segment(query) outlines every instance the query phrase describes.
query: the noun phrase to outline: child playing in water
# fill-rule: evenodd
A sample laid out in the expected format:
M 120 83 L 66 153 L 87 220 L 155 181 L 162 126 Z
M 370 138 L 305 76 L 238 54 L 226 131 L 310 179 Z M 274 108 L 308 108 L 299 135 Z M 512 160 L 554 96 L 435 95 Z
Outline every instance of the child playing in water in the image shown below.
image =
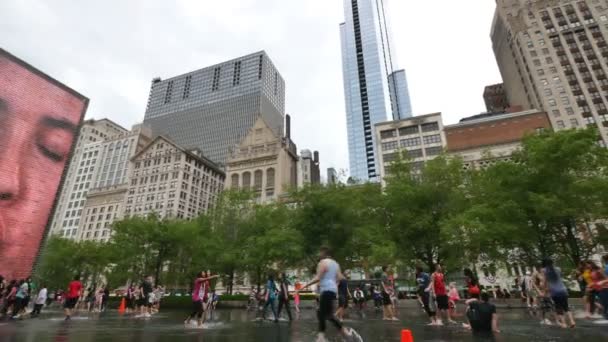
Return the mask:
M 456 287 L 456 283 L 452 281 L 449 285 L 449 290 L 448 295 L 449 305 L 450 315 L 452 318 L 456 310 L 456 304 L 460 299 L 459 292 L 458 294 L 458 290 Z

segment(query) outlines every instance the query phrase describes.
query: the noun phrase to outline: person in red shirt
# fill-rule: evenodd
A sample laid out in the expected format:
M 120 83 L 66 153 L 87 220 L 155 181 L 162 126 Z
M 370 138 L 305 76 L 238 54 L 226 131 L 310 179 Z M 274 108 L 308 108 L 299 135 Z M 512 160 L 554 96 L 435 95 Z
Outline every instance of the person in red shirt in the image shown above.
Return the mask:
M 71 318 L 72 312 L 78 301 L 82 293 L 82 288 L 83 288 L 82 284 L 79 279 L 79 276 L 75 276 L 73 281 L 70 282 L 68 286 L 68 291 L 65 296 L 64 309 L 66 315 L 65 320 L 70 320 Z
M 434 294 L 436 298 L 437 306 L 439 313 L 437 321 L 437 325 L 442 325 L 441 319 L 442 313 L 446 316 L 449 323 L 454 323 L 450 316 L 449 309 L 449 304 L 443 271 L 441 265 L 437 264 L 434 272 L 431 277 L 431 281 L 430 285 Z

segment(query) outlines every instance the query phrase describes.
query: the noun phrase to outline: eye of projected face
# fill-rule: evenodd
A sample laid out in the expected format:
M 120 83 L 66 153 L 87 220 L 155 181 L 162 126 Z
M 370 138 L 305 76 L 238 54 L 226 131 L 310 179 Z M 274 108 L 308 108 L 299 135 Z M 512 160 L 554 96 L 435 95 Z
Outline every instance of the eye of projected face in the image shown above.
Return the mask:
M 65 142 L 71 142 L 76 130 L 76 126 L 70 122 L 63 119 L 59 119 L 48 116 L 44 116 L 40 121 L 36 134 L 36 146 L 39 152 L 45 157 L 54 162 L 63 162 L 68 155 L 71 144 Z

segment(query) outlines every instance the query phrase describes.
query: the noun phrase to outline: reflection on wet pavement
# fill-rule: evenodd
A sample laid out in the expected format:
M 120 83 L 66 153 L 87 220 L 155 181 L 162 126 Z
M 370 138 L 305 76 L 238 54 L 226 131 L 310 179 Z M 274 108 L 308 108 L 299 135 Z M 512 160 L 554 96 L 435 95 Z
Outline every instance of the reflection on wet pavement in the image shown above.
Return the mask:
M 64 342 L 71 341 L 86 342 L 90 341 L 119 342 L 127 341 L 158 342 L 180 342 L 257 341 L 280 342 L 286 341 L 303 342 L 315 341 L 316 322 L 314 309 L 304 310 L 294 322 L 282 321 L 278 323 L 256 320 L 255 313 L 242 310 L 219 310 L 215 313 L 213 321 L 206 324 L 202 330 L 194 326 L 184 326 L 183 321 L 189 310 L 185 307 L 183 312 L 177 311 L 165 311 L 146 319 L 138 319 L 128 315 L 120 316 L 114 311 L 101 314 L 80 314 L 68 322 L 63 321 L 60 311 L 49 311 L 39 318 L 13 322 L 0 322 L 0 342 L 9 341 L 45 342 L 50 341 Z M 452 325 L 444 327 L 429 327 L 422 311 L 413 305 L 409 305 L 399 310 L 401 320 L 397 322 L 386 322 L 381 320 L 381 314 L 371 311 L 366 311 L 364 316 L 352 310 L 345 324 L 354 328 L 359 332 L 365 341 L 381 341 L 398 342 L 401 329 L 406 328 L 412 330 L 416 342 L 423 341 L 492 341 L 503 342 L 562 341 L 608 341 L 608 326 L 595 325 L 590 321 L 578 320 L 578 328 L 565 330 L 554 327 L 541 326 L 538 319 L 521 309 L 499 309 L 501 333 L 493 338 L 475 337 L 458 325 Z M 332 341 L 341 341 L 329 325 L 328 338 Z M 464 321 L 462 316 L 457 320 Z

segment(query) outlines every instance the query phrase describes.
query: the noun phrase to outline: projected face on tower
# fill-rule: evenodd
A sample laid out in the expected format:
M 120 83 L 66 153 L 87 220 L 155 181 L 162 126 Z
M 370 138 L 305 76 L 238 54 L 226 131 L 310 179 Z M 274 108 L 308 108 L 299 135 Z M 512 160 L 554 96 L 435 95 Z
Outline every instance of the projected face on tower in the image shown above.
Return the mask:
M 6 277 L 23 277 L 29 275 L 45 232 L 51 211 L 79 124 L 85 111 L 88 100 L 80 95 L 0 49 L 0 261 L 0 273 Z

